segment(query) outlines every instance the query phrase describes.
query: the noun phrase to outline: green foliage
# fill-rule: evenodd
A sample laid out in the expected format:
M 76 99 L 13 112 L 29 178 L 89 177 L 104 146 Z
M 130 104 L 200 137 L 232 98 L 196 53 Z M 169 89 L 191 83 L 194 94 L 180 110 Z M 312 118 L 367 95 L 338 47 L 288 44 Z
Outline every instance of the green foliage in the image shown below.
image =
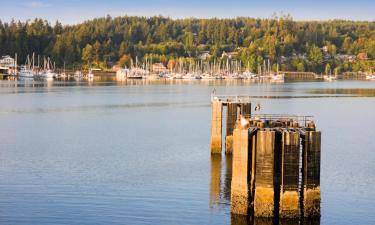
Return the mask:
M 328 74 L 330 75 L 331 73 L 331 68 L 330 64 L 326 64 L 325 69 L 325 74 L 329 75 Z
M 122 67 L 130 68 L 131 64 L 131 57 L 128 55 L 123 55 L 119 60 L 118 65 Z
M 323 62 L 323 56 L 322 52 L 319 47 L 318 47 L 314 45 L 310 47 L 308 54 L 308 59 L 311 65 L 311 69 L 315 71 L 316 72 L 321 72 L 321 70 Z
M 256 72 L 259 64 L 268 59 L 274 64 L 280 64 L 280 70 L 290 70 L 324 72 L 324 65 L 329 63 L 332 68 L 336 68 L 340 71 L 373 70 L 373 63 L 368 61 L 362 62 L 347 62 L 335 60 L 336 54 L 354 54 L 365 53 L 371 59 L 375 59 L 375 22 L 361 22 L 334 20 L 330 21 L 293 21 L 290 15 L 267 19 L 240 18 L 232 19 L 198 19 L 192 18 L 175 20 L 163 17 L 107 17 L 95 19 L 76 25 L 63 26 L 58 21 L 53 25 L 42 19 L 37 19 L 23 23 L 14 21 L 7 23 L 0 22 L 0 55 L 11 55 L 18 54 L 19 62 L 23 63 L 27 55 L 34 52 L 38 55 L 45 56 L 51 56 L 58 66 L 62 66 L 64 62 L 68 65 L 75 63 L 94 64 L 104 66 L 110 66 L 117 63 L 125 54 L 134 59 L 137 55 L 140 61 L 147 57 L 155 62 L 162 62 L 167 65 L 170 59 L 197 57 L 204 51 L 209 51 L 212 56 L 210 60 L 220 60 L 223 51 L 230 52 L 237 51 L 243 67 L 250 71 Z M 324 54 L 320 49 L 326 46 L 328 51 Z
M 94 60 L 94 56 L 95 52 L 93 46 L 89 44 L 88 43 L 82 51 L 82 60 L 87 63 L 93 62 Z

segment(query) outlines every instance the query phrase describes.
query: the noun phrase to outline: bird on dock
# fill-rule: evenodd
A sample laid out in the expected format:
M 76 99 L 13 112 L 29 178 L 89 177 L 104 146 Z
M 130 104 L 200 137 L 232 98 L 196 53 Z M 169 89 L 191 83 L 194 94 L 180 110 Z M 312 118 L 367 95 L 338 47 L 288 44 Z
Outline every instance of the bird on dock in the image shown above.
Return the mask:
M 256 111 L 260 111 L 261 110 L 261 106 L 258 102 L 254 110 Z

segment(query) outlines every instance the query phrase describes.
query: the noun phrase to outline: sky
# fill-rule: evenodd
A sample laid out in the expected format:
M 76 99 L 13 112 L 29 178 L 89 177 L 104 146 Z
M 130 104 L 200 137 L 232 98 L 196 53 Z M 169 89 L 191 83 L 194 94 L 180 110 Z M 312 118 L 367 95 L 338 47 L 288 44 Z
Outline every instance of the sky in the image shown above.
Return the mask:
M 91 19 L 108 15 L 113 17 L 126 15 L 133 16 L 151 16 L 160 15 L 175 18 L 195 17 L 200 18 L 210 18 L 214 17 L 223 18 L 231 18 L 243 16 L 250 17 L 268 18 L 275 14 L 278 15 L 285 15 L 289 13 L 295 20 L 321 20 L 338 19 L 375 21 L 375 0 L 269 0 L 173 0 L 0 0 L 0 20 L 8 22 L 13 19 L 24 21 L 38 17 L 45 19 L 51 22 L 58 20 L 64 24 L 76 24 Z

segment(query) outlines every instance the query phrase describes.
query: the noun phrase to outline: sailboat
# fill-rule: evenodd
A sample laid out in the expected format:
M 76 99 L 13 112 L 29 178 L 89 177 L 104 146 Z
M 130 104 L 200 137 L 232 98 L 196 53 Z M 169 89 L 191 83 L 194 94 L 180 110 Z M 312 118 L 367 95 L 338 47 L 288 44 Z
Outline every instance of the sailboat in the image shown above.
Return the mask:
M 93 75 L 92 69 L 90 69 L 88 74 L 87 75 L 88 80 L 89 79 L 93 79 L 94 77 L 94 73 Z
M 56 72 L 55 74 L 51 68 L 50 63 L 50 59 L 48 56 L 47 62 L 44 58 L 44 69 L 45 69 L 40 75 L 44 78 L 52 78 L 56 77 Z
M 22 77 L 26 77 L 30 78 L 34 77 L 34 75 L 33 71 L 31 67 L 31 64 L 29 56 L 28 55 L 25 63 L 25 65 L 21 66 L 20 69 L 19 76 Z

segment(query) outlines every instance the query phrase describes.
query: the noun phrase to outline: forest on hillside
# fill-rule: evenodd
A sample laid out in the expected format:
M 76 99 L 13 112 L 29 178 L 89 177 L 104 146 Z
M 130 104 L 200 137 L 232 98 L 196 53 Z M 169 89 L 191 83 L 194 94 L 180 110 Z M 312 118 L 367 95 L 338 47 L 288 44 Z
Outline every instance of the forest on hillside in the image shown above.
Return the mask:
M 198 19 L 194 18 L 180 19 L 174 19 L 163 17 L 133 17 L 127 16 L 113 18 L 109 16 L 91 20 L 75 25 L 63 25 L 59 22 L 52 24 L 42 19 L 36 19 L 24 22 L 15 21 L 7 22 L 0 22 L 0 55 L 13 55 L 17 53 L 19 63 L 23 63 L 29 53 L 52 58 L 60 68 L 64 63 L 68 66 L 92 65 L 103 68 L 109 68 L 114 65 L 129 66 L 131 60 L 137 58 L 141 60 L 146 58 L 169 65 L 174 65 L 168 62 L 178 60 L 198 60 L 202 52 L 210 55 L 205 60 L 217 61 L 226 59 L 222 52 L 235 52 L 233 59 L 240 60 L 244 68 L 257 73 L 258 66 L 265 60 L 270 60 L 273 69 L 278 64 L 281 70 L 296 71 L 312 71 L 322 73 L 330 71 L 337 73 L 348 71 L 371 71 L 375 65 L 375 22 L 366 22 L 337 20 L 325 21 L 294 21 L 290 15 L 265 19 L 248 18 L 222 19 Z

